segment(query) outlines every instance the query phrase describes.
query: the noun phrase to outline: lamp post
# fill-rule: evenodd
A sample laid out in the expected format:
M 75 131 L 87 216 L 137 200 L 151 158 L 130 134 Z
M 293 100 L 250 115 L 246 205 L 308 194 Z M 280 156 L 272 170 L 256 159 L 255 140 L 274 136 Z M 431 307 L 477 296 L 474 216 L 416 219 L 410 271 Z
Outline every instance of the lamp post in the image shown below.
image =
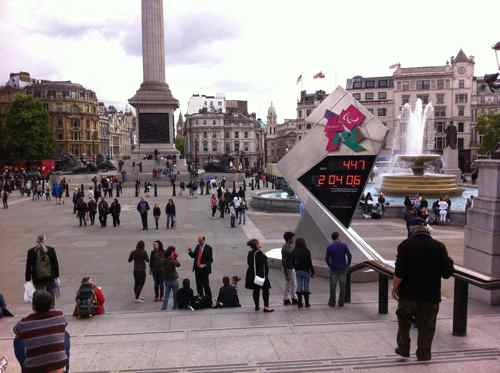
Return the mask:
M 498 70 L 500 71 L 500 56 L 499 58 L 500 50 L 500 41 L 498 42 L 492 46 L 492 48 L 495 52 L 496 59 L 497 63 Z

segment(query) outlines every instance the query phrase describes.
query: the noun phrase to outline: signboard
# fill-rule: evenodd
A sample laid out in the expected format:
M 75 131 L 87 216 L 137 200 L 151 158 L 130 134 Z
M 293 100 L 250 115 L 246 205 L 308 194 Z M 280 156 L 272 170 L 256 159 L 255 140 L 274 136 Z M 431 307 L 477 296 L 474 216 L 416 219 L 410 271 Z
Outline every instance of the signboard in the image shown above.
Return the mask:
M 367 181 L 375 160 L 376 156 L 370 155 L 368 156 L 328 156 L 303 175 L 299 180 L 313 196 L 317 198 L 345 227 L 349 227 L 356 207 L 362 192 Z
M 138 119 L 139 133 L 139 143 L 144 144 L 165 144 L 169 143 L 170 137 L 169 131 L 170 127 L 170 113 L 139 113 Z
M 342 88 L 338 87 L 305 119 L 314 126 L 305 137 L 292 148 L 278 164 L 280 170 L 292 188 L 303 202 L 317 225 L 325 229 L 324 234 L 329 236 L 331 228 L 325 221 L 331 220 L 336 224 L 348 228 L 377 156 L 382 147 L 388 129 L 371 113 Z M 325 219 L 325 214 L 331 214 L 334 218 Z

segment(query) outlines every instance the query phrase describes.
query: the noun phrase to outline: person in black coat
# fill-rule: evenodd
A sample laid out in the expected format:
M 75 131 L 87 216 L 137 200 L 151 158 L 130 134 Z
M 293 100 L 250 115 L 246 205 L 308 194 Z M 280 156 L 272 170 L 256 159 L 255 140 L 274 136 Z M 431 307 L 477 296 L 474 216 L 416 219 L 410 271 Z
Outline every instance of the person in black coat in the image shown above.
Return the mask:
M 87 226 L 86 216 L 88 208 L 88 207 L 83 198 L 82 196 L 77 203 L 77 214 L 79 219 L 79 223 L 80 227 L 83 225 Z
M 143 199 L 145 198 L 141 198 L 140 201 L 137 206 L 137 210 L 140 214 L 143 227 L 143 231 L 148 229 L 148 212 L 150 209 L 149 204 Z
M 58 259 L 54 248 L 49 246 L 45 245 L 45 235 L 41 235 L 37 237 L 36 246 L 28 250 L 26 263 L 25 278 L 26 282 L 32 281 L 34 286 L 37 290 L 46 290 L 53 294 L 56 287 L 56 281 L 59 277 L 59 268 Z
M 209 276 L 211 273 L 211 268 L 213 260 L 213 250 L 211 246 L 206 243 L 206 236 L 198 236 L 198 243 L 193 251 L 190 247 L 188 251 L 189 256 L 194 259 L 193 264 L 193 271 L 195 274 L 197 292 L 199 296 L 206 296 L 212 305 L 212 295 L 209 283 Z
M 159 228 L 159 221 L 161 214 L 161 210 L 158 204 L 156 203 L 155 202 L 153 209 L 153 218 L 154 216 L 156 230 L 160 229 Z
M 296 274 L 297 284 L 298 308 L 302 308 L 303 306 L 302 297 L 304 297 L 305 305 L 306 309 L 310 307 L 309 297 L 310 293 L 310 280 L 314 275 L 314 268 L 312 262 L 311 253 L 306 244 L 305 240 L 302 238 L 296 238 L 295 247 L 291 254 L 294 269 Z
M 113 222 L 113 226 L 115 227 L 119 227 L 120 225 L 120 220 L 121 206 L 118 200 L 115 198 L 111 205 L 109 209 L 110 214 L 112 215 Z
M 89 215 L 91 225 L 94 225 L 95 221 L 95 217 L 97 212 L 97 205 L 96 201 L 92 198 L 90 198 L 88 204 L 87 202 Z
M 217 309 L 218 308 L 241 307 L 238 296 L 236 287 L 231 285 L 229 277 L 225 276 L 223 279 L 223 286 L 220 288 L 216 304 Z
M 101 227 L 106 227 L 107 223 L 107 216 L 109 212 L 109 206 L 106 200 L 104 198 L 98 203 L 99 220 L 101 224 Z
M 175 224 L 176 211 L 176 207 L 174 201 L 170 198 L 165 208 L 166 217 L 167 217 L 166 227 L 167 229 L 172 228 L 174 228 Z
M 251 249 L 248 253 L 247 260 L 248 268 L 246 273 L 245 288 L 253 290 L 253 298 L 255 306 L 255 311 L 260 311 L 259 302 L 260 292 L 262 288 L 262 295 L 264 303 L 264 312 L 273 312 L 274 310 L 269 307 L 269 290 L 271 287 L 269 279 L 269 268 L 266 255 L 261 250 L 261 243 L 256 239 L 252 239 L 246 243 Z M 265 279 L 262 286 L 257 285 L 254 280 L 256 275 Z

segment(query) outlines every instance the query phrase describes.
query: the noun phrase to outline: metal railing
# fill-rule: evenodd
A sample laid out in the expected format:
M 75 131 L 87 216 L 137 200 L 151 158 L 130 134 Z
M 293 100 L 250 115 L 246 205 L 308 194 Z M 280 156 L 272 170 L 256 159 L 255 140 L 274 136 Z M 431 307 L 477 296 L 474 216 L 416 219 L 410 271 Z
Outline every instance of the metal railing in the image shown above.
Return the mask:
M 466 336 L 467 332 L 468 298 L 468 294 L 469 284 L 487 290 L 495 290 L 500 289 L 500 278 L 494 278 L 458 265 L 454 265 L 454 270 L 452 276 L 455 280 L 454 287 L 453 312 L 453 321 L 452 334 L 455 336 Z M 349 268 L 347 275 L 345 298 L 345 303 L 350 303 L 351 299 L 351 274 L 362 269 L 370 269 L 375 271 L 379 274 L 378 299 L 378 310 L 379 314 L 387 314 L 389 301 L 389 279 L 394 276 L 394 268 L 380 261 L 370 260 L 355 265 Z

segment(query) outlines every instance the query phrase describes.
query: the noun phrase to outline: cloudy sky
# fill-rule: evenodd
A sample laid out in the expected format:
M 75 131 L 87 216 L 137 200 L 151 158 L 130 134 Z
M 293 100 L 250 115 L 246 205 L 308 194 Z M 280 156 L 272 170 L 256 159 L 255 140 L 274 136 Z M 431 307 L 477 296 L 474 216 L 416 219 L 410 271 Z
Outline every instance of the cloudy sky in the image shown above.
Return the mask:
M 338 84 L 345 85 L 346 78 L 359 74 L 365 76 L 390 74 L 389 65 L 400 62 L 404 66 L 439 65 L 463 48 L 466 54 L 476 56 L 476 76 L 496 70 L 495 57 L 489 46 L 500 40 L 498 25 L 499 1 L 477 0 L 473 2 L 422 0 L 411 2 L 391 0 L 352 0 L 343 2 L 328 0 L 297 1 L 281 0 L 165 0 L 167 80 L 184 113 L 192 93 L 214 94 L 221 91 L 228 98 L 248 100 L 250 110 L 265 118 L 269 104 L 273 100 L 280 120 L 295 117 L 296 100 L 300 86 L 296 85 L 297 77 L 302 73 L 304 77 L 303 87 L 309 91 L 321 88 L 330 91 Z M 7 80 L 9 72 L 28 71 L 36 78 L 75 81 L 95 91 L 101 101 L 117 103 L 122 108 L 142 82 L 140 15 L 140 0 L 0 0 L 0 84 Z M 313 80 L 312 75 L 321 70 L 327 77 L 323 80 Z

